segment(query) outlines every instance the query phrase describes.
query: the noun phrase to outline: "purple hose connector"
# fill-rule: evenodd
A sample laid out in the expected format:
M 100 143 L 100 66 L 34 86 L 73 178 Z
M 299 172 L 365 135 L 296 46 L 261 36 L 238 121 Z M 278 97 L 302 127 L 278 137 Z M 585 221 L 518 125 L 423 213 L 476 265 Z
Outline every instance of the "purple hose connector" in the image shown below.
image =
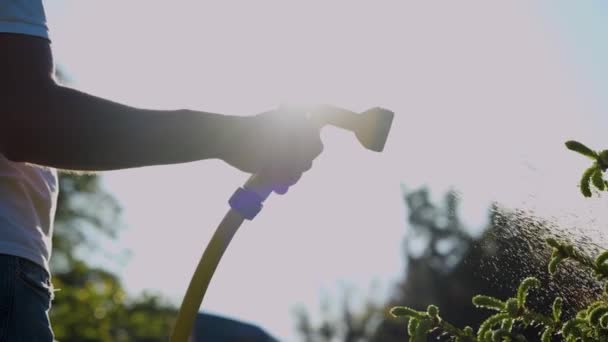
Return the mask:
M 229 201 L 230 207 L 242 215 L 246 220 L 251 220 L 261 211 L 262 207 L 262 203 L 264 199 L 259 196 L 256 192 L 243 188 L 238 188 L 235 192 L 231 197 Z

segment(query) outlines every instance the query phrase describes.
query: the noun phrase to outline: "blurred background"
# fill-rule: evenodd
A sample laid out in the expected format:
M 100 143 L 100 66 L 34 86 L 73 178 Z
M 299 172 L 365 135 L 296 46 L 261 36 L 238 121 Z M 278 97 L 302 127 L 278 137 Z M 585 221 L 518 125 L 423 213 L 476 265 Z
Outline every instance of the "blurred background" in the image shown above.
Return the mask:
M 564 148 L 564 141 L 575 138 L 596 149 L 608 148 L 605 131 L 608 126 L 608 48 L 606 44 L 608 5 L 601 1 L 505 2 L 464 1 L 453 3 L 384 1 L 364 2 L 340 1 L 102 1 L 48 0 L 47 13 L 59 76 L 66 85 L 129 105 L 150 108 L 184 108 L 247 116 L 277 107 L 281 103 L 332 103 L 358 112 L 379 105 L 397 113 L 384 153 L 378 154 L 359 148 L 350 133 L 327 127 L 322 134 L 326 149 L 313 168 L 287 195 L 270 197 L 261 215 L 240 230 L 220 265 L 204 301 L 203 311 L 255 324 L 282 341 L 406 341 L 405 324 L 386 315 L 391 305 L 409 305 L 420 309 L 431 303 L 439 304 L 444 316 L 458 325 L 476 324 L 484 313 L 472 308 L 470 297 L 478 292 L 508 297 L 525 275 L 544 276 L 548 253 L 542 239 L 554 235 L 571 238 L 590 252 L 606 246 L 602 234 L 608 222 L 605 197 L 582 198 L 577 182 L 588 161 Z M 88 176 L 62 175 L 52 264 L 57 292 L 51 316 L 57 338 L 62 341 L 153 341 L 166 339 L 173 318 L 201 253 L 227 208 L 228 196 L 249 177 L 219 161 L 117 171 Z M 568 293 L 571 311 L 593 296 L 598 288 L 586 276 L 570 272 L 539 296 L 540 305 L 557 293 Z

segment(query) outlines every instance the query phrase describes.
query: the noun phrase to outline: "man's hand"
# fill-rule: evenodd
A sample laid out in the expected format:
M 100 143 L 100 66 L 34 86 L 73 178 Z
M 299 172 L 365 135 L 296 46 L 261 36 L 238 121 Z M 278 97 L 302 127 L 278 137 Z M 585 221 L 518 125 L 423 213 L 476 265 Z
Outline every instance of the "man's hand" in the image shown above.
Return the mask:
M 283 107 L 273 111 L 267 112 L 250 117 L 244 117 L 226 140 L 220 158 L 229 164 L 243 171 L 254 174 L 261 174 L 272 179 L 275 186 L 274 191 L 280 194 L 286 193 L 289 187 L 296 183 L 304 172 L 310 169 L 313 161 L 322 151 L 323 147 L 320 137 L 320 128 L 307 118 L 304 112 L 296 111 Z

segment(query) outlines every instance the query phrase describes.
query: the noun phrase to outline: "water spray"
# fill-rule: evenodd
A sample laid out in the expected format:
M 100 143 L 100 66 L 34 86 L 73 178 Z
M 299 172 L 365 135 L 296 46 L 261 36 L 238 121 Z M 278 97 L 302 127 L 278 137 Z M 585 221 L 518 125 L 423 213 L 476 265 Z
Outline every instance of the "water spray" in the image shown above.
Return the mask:
M 231 207 L 219 225 L 206 248 L 193 275 L 181 305 L 171 337 L 170 342 L 186 342 L 191 334 L 196 316 L 213 275 L 223 255 L 235 233 L 245 220 L 253 220 L 263 207 L 263 202 L 267 199 L 274 189 L 273 179 L 261 174 L 253 174 L 242 187 L 237 189 L 228 202 Z M 326 106 L 309 113 L 309 119 L 321 127 L 327 125 L 339 127 L 353 132 L 361 144 L 367 149 L 378 152 L 383 151 L 392 123 L 394 113 L 384 109 L 376 108 L 360 114 L 339 108 Z

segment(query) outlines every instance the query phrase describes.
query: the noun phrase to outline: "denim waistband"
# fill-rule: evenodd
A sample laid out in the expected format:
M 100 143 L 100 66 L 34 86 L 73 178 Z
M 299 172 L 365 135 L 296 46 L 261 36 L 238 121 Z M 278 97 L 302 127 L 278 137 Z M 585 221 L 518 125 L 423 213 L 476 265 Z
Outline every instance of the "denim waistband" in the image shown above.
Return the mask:
M 27 275 L 37 283 L 48 291 L 52 301 L 54 295 L 54 291 L 51 280 L 50 274 L 41 266 L 36 263 L 24 258 L 6 254 L 0 254 L 0 268 L 0 272 L 4 271 L 5 272 L 12 269 L 16 272 L 20 272 Z

